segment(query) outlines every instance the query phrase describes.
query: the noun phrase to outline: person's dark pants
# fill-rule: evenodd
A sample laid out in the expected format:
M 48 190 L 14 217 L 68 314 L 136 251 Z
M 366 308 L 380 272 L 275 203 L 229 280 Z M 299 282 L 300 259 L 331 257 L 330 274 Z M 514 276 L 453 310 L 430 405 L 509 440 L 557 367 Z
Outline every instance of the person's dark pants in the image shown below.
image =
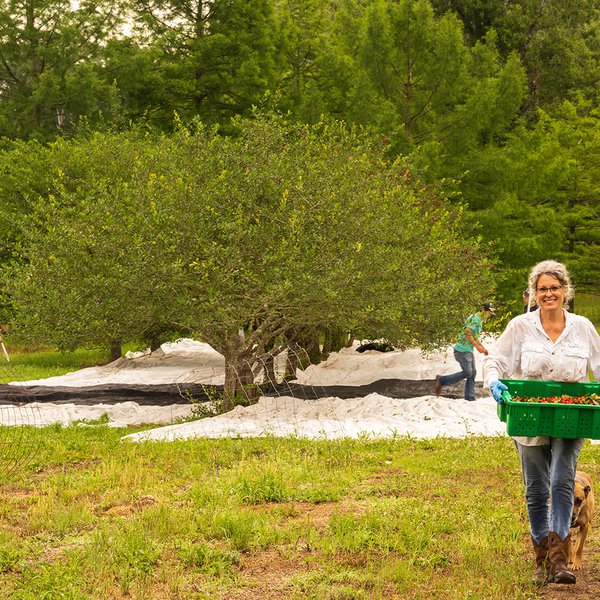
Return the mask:
M 442 386 L 447 385 L 452 385 L 457 383 L 466 378 L 465 389 L 465 399 L 471 401 L 475 401 L 475 381 L 476 371 L 475 360 L 473 352 L 461 352 L 454 350 L 454 358 L 459 364 L 462 370 L 458 372 L 449 375 L 439 376 L 439 381 Z
M 535 543 L 539 544 L 551 530 L 564 540 L 569 533 L 574 499 L 574 482 L 579 454 L 584 442 L 584 438 L 567 439 L 550 437 L 550 444 L 538 446 L 526 446 L 514 440 L 520 457 L 523 479 L 526 490 L 526 498 L 531 534 Z

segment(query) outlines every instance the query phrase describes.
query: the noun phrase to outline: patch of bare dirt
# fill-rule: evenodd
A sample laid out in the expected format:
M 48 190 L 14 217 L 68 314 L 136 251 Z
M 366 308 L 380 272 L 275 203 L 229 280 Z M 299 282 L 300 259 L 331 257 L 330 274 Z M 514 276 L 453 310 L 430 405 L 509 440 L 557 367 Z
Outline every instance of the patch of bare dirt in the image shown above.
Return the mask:
M 256 505 L 256 509 L 261 511 L 270 510 L 285 514 L 290 520 L 298 522 L 306 522 L 316 529 L 320 529 L 326 526 L 334 513 L 344 515 L 360 515 L 365 514 L 367 508 L 357 503 L 348 503 L 341 505 L 337 502 L 324 502 L 320 503 L 300 502 L 288 502 L 286 503 L 277 503 Z
M 238 600 L 278 600 L 289 598 L 290 592 L 288 581 L 290 577 L 308 572 L 310 568 L 310 562 L 306 560 L 306 554 L 293 551 L 288 555 L 276 550 L 270 550 L 243 557 L 240 572 L 245 584 L 234 591 L 232 590 L 228 593 L 228 597 Z
M 262 552 L 243 554 L 239 574 L 243 583 L 235 590 L 229 590 L 227 597 L 239 600 L 280 600 L 290 597 L 289 578 L 296 576 L 301 576 L 310 571 L 313 558 L 310 549 L 310 541 L 301 536 L 295 543 L 286 548 L 270 549 Z M 311 528 L 318 530 L 326 528 L 334 514 L 364 514 L 365 507 L 357 503 L 342 505 L 336 502 L 313 503 L 305 502 L 287 502 L 289 503 L 263 504 L 257 508 L 282 512 L 290 520 L 306 524 Z
M 146 495 L 131 503 L 116 505 L 110 507 L 101 512 L 101 516 L 120 516 L 125 517 L 143 510 L 156 504 L 156 499 L 151 495 Z

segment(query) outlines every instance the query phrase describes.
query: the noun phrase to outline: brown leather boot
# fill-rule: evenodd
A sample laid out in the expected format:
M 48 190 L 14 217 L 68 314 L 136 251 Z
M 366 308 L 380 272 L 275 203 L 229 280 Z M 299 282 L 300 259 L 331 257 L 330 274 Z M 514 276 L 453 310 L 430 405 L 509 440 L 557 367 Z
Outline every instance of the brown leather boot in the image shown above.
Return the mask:
M 570 542 L 570 534 L 568 534 L 564 540 L 560 538 L 558 534 L 554 532 L 549 532 L 548 539 L 549 548 L 548 557 L 551 565 L 549 582 L 561 584 L 572 584 L 576 583 L 576 576 L 568 567 Z
M 548 581 L 550 573 L 550 562 L 548 559 L 549 546 L 548 541 L 548 536 L 545 536 L 538 546 L 535 542 L 532 536 L 531 538 L 535 554 L 535 569 L 532 581 L 536 585 L 545 585 Z

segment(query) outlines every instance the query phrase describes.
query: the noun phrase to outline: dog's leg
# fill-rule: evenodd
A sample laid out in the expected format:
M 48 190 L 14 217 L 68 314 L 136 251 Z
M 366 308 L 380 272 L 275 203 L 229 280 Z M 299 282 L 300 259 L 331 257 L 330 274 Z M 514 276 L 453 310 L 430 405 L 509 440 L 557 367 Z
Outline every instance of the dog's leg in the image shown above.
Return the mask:
M 572 562 L 572 566 L 573 570 L 579 570 L 582 565 L 582 557 L 584 544 L 589 530 L 590 524 L 586 523 L 580 527 L 578 534 L 577 546 L 574 554 Z
M 571 528 L 571 543 L 569 549 L 569 565 L 572 565 L 575 559 L 576 548 L 579 538 L 579 529 Z

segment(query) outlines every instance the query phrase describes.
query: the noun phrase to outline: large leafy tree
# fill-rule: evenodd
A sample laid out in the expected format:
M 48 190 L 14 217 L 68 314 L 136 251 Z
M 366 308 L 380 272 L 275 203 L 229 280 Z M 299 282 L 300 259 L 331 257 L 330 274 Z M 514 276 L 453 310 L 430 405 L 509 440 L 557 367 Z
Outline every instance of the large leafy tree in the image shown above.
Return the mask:
M 56 197 L 41 202 L 28 240 L 26 259 L 10 280 L 10 293 L 17 311 L 14 327 L 36 339 L 70 345 L 138 337 L 155 322 L 200 337 L 224 354 L 227 360 L 227 386 L 231 393 L 257 353 L 296 339 L 302 333 L 335 329 L 388 338 L 400 345 L 442 343 L 453 337 L 463 318 L 491 289 L 489 269 L 477 243 L 463 230 L 460 208 L 449 209 L 439 192 L 413 179 L 405 163 L 385 161 L 383 150 L 341 125 L 289 126 L 262 119 L 236 122 L 236 137 L 225 138 L 204 127 L 146 141 L 126 144 L 124 138 L 100 135 L 94 145 L 106 149 L 101 156 L 88 142 L 69 142 L 75 152 L 96 161 L 129 161 L 133 175 L 127 180 L 114 180 L 84 168 L 77 183 L 62 175 L 64 185 Z M 128 148 L 110 157 L 109 148 Z
M 116 109 L 115 98 L 112 87 L 100 79 L 95 66 L 102 44 L 119 23 L 120 3 L 101 0 L 82 0 L 76 7 L 67 0 L 8 0 L 0 4 L 0 135 L 15 138 L 30 138 L 51 139 L 62 132 L 69 131 L 82 115 L 87 116 L 91 122 L 111 118 Z
M 59 276 L 37 291 L 31 291 L 26 303 L 32 311 L 29 316 L 34 321 L 36 313 L 41 319 L 62 303 L 61 297 L 68 298 L 64 305 L 59 324 L 70 323 L 63 334 L 46 336 L 45 340 L 63 347 L 73 348 L 90 342 L 111 346 L 120 356 L 119 345 L 122 339 L 140 339 L 152 344 L 155 335 L 168 328 L 157 305 L 137 302 L 134 283 L 125 290 L 117 285 L 127 262 L 128 247 L 136 241 L 134 214 L 123 213 L 110 224 L 112 229 L 128 227 L 129 241 L 123 234 L 121 247 L 112 246 L 106 233 L 109 226 L 105 218 L 94 224 L 94 229 L 87 228 L 90 210 L 94 215 L 96 199 L 109 187 L 127 193 L 138 163 L 150 168 L 154 147 L 145 133 L 135 131 L 120 137 L 96 135 L 72 143 L 61 139 L 47 146 L 32 142 L 19 142 L 0 155 L 0 163 L 5 176 L 0 187 L 3 209 L 0 214 L 3 223 L 9 225 L 10 236 L 5 239 L 3 272 L 8 272 L 8 262 L 18 265 L 39 259 L 28 250 L 32 237 L 41 232 L 59 242 L 62 236 L 65 248 L 74 248 L 68 236 L 83 236 L 87 240 L 83 254 L 73 254 L 70 267 L 75 268 L 79 261 L 85 278 L 78 284 Z M 102 304 L 82 310 L 84 303 L 78 306 L 77 298 L 88 294 Z M 68 214 L 76 228 L 67 230 L 54 217 L 58 213 Z M 27 335 L 44 339 L 29 322 Z M 133 273 L 144 277 L 145 272 L 141 265 L 133 265 Z M 4 295 L 4 311 L 10 306 L 10 297 Z M 45 304 L 45 309 L 34 308 Z
M 463 23 L 466 31 L 472 41 L 476 41 L 484 38 L 497 19 L 502 15 L 510 3 L 497 0 L 431 0 L 432 5 L 436 11 L 436 13 L 441 15 L 447 12 L 451 12 L 457 15 Z
M 518 51 L 527 70 L 530 90 L 529 106 L 533 108 L 559 105 L 565 97 L 573 97 L 578 90 L 582 92 L 593 91 L 600 75 L 600 56 L 599 51 L 600 29 L 600 6 L 593 0 L 522 0 L 509 4 L 495 22 L 501 45 L 508 51 Z
M 113 86 L 118 97 L 122 122 L 139 124 L 143 122 L 160 129 L 171 129 L 174 121 L 174 111 L 177 107 L 173 102 L 171 84 L 164 76 L 163 50 L 160 45 L 143 43 L 133 35 L 128 37 L 109 40 L 104 49 L 105 61 L 98 74 L 106 83 Z
M 500 135 L 488 136 L 484 145 L 475 152 L 455 153 L 436 170 L 439 177 L 449 165 L 453 174 L 463 172 L 459 189 L 469 206 L 474 227 L 481 227 L 482 235 L 495 246 L 500 258 L 500 292 L 506 299 L 520 297 L 529 267 L 538 260 L 553 257 L 563 260 L 570 266 L 580 289 L 598 289 L 598 197 L 597 180 L 598 76 L 600 67 L 599 8 L 597 3 L 550 0 L 518 0 L 503 3 L 492 0 L 431 0 L 439 16 L 447 11 L 458 14 L 473 40 L 484 39 L 492 30 L 502 57 L 517 51 L 527 75 L 528 89 L 519 112 L 524 117 Z

